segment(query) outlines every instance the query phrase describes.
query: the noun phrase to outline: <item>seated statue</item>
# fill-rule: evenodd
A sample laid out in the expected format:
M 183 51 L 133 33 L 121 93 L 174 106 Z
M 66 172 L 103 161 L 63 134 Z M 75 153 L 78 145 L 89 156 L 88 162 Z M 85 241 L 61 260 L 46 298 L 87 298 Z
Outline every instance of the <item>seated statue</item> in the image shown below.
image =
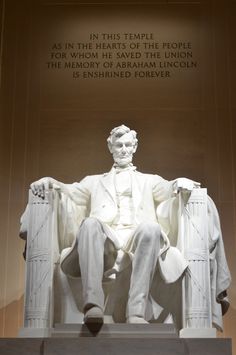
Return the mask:
M 161 285 L 176 285 L 187 274 L 191 276 L 189 272 L 189 260 L 184 253 L 179 238 L 179 211 L 188 200 L 194 191 L 200 189 L 200 183 L 184 178 L 168 181 L 157 175 L 140 173 L 132 163 L 133 155 L 137 148 L 138 142 L 135 131 L 123 125 L 112 130 L 108 139 L 108 148 L 114 159 L 114 163 L 110 171 L 104 174 L 88 176 L 81 181 L 70 184 L 65 184 L 50 177 L 46 177 L 32 183 L 30 187 L 34 195 L 39 197 L 43 200 L 50 189 L 58 192 L 60 201 L 58 208 L 60 243 L 70 247 L 61 257 L 61 267 L 65 274 L 73 276 L 80 276 L 82 280 L 84 323 L 89 325 L 95 323 L 102 324 L 104 320 L 104 293 L 102 284 L 104 277 L 108 279 L 116 278 L 129 267 L 130 271 L 130 277 L 127 302 L 125 315 L 127 323 L 146 323 L 158 317 L 158 304 L 164 304 L 158 300 L 169 299 L 167 290 L 162 289 Z M 208 249 L 210 261 L 211 292 L 212 320 L 216 327 L 221 328 L 221 316 L 228 307 L 226 292 L 230 282 L 230 276 L 225 257 L 218 214 L 213 201 L 207 196 Z M 183 206 L 179 206 L 179 193 L 182 193 Z M 23 225 L 27 217 L 27 212 L 23 217 Z M 171 302 L 175 304 L 174 293 Z

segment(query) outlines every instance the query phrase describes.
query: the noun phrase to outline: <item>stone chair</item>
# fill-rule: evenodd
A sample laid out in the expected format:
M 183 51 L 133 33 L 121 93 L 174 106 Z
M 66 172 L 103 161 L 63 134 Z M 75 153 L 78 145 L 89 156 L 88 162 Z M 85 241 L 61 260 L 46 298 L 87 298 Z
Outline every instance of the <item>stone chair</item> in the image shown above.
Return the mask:
M 62 324 L 83 323 L 81 291 L 81 280 L 77 278 L 68 278 L 62 271 L 60 267 L 60 260 L 65 252 L 58 239 L 58 217 L 57 210 L 59 195 L 57 191 L 51 189 L 43 200 L 29 191 L 29 198 L 27 210 L 22 219 L 20 236 L 26 240 L 26 281 L 24 315 L 24 325 L 19 335 L 26 337 L 44 337 L 50 336 L 56 323 Z M 180 315 L 176 321 L 176 325 L 182 337 L 214 337 L 216 333 L 212 325 L 211 285 L 210 280 L 210 264 L 208 238 L 207 207 L 207 189 L 198 188 L 193 190 L 187 201 L 183 194 L 179 192 L 178 241 L 178 247 L 188 261 L 189 265 L 183 279 L 179 280 L 180 294 L 169 292 L 170 297 L 174 296 L 174 303 L 178 306 Z M 104 291 L 106 296 L 105 311 L 105 323 L 122 322 L 124 317 L 123 310 L 127 297 L 127 293 L 123 292 L 125 284 L 129 278 L 129 269 L 126 269 L 123 274 L 114 279 L 110 278 L 104 280 Z M 162 312 L 158 320 L 170 322 L 171 316 Z

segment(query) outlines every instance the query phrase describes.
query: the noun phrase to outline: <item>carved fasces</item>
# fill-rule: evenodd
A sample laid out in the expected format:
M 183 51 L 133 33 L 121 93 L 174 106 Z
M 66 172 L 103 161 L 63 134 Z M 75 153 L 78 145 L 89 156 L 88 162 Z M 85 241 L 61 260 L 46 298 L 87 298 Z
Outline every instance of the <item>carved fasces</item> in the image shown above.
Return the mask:
M 26 267 L 26 282 L 25 305 L 25 312 L 24 327 L 37 328 L 49 328 L 51 325 L 53 301 L 52 292 L 54 265 L 58 258 L 58 247 L 56 231 L 56 214 L 53 207 L 57 196 L 54 191 L 50 190 L 46 193 L 44 199 L 33 194 L 31 190 L 29 192 L 29 200 L 27 242 Z
M 193 189 L 193 190 L 187 202 L 184 196 L 180 192 L 179 199 L 179 244 L 178 246 L 189 263 L 187 271 L 183 281 L 183 328 L 211 328 L 212 326 L 210 282 L 210 273 L 209 258 L 207 209 L 207 189 Z

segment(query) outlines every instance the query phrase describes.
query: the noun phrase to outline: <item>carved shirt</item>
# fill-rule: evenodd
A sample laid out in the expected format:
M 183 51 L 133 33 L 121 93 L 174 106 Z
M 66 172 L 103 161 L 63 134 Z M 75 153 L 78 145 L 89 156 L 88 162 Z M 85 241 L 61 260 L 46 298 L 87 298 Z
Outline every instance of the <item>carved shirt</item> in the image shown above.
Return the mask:
M 133 170 L 125 170 L 123 171 L 118 171 L 114 178 L 116 194 L 117 204 L 117 213 L 115 218 L 111 226 L 112 229 L 116 231 L 119 240 L 122 245 L 126 244 L 136 225 L 134 215 L 134 206 L 132 196 L 132 176 Z

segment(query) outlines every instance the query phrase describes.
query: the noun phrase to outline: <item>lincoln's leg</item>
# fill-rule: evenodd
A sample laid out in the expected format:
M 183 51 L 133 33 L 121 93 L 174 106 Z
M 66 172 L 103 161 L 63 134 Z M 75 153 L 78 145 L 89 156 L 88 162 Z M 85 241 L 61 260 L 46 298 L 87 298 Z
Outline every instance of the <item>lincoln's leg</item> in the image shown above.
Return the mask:
M 156 267 L 160 249 L 160 239 L 161 233 L 159 225 L 153 222 L 140 224 L 135 233 L 133 246 L 132 250 L 134 254 L 134 258 L 132 262 L 132 271 L 130 285 L 129 296 L 126 313 L 127 322 L 131 323 L 144 322 L 145 313 L 148 296 L 152 280 Z
M 106 236 L 104 235 L 101 223 L 96 218 L 86 218 L 80 227 L 77 237 L 78 241 L 78 245 L 79 261 L 81 273 L 83 290 L 84 310 L 86 323 L 93 322 L 103 322 L 104 295 L 102 286 L 102 282 L 104 270 L 104 247 Z

